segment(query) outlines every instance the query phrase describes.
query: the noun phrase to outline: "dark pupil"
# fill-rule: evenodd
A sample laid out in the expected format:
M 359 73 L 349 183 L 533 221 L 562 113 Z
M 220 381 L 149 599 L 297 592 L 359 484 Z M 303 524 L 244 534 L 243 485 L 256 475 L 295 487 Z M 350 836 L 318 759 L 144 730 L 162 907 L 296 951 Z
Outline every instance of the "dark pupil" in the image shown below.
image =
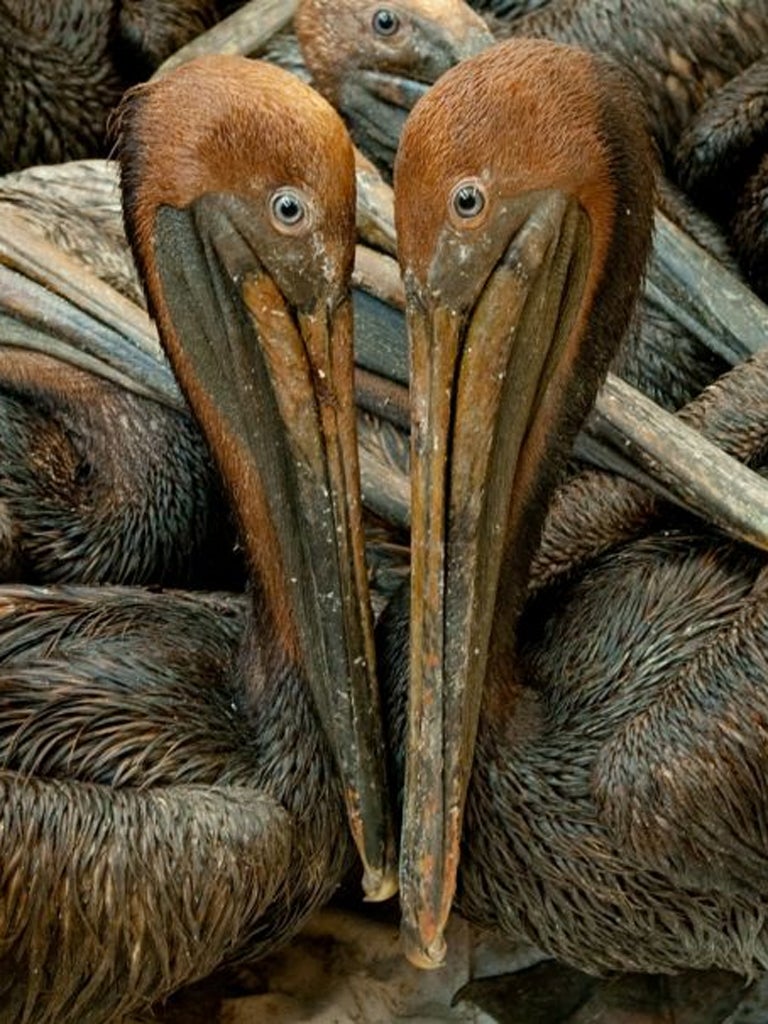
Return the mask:
M 480 212 L 483 207 L 483 199 L 481 194 L 476 187 L 467 185 L 459 189 L 455 197 L 455 206 L 459 215 L 466 217 L 473 216 Z
M 298 201 L 294 196 L 288 195 L 283 195 L 278 198 L 276 205 L 276 215 L 285 223 L 292 224 L 298 221 L 302 214 L 302 210 Z
M 387 9 L 380 9 L 376 11 L 373 21 L 374 28 L 380 35 L 390 35 L 394 33 L 398 26 L 398 20 L 396 15 L 391 11 Z

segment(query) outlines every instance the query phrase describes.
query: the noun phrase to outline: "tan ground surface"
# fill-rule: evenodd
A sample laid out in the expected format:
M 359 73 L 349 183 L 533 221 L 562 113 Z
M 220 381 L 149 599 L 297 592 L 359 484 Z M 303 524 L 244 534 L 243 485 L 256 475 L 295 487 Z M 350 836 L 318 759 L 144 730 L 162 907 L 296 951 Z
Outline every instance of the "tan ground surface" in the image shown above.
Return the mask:
M 220 976 L 179 994 L 165 1011 L 152 1019 L 153 1024 L 406 1024 L 438 1024 L 457 1021 L 466 1024 L 506 1024 L 510 1021 L 529 1023 L 512 993 L 500 1001 L 507 1008 L 490 1016 L 464 1000 L 451 1006 L 456 993 L 470 980 L 517 971 L 541 959 L 541 954 L 527 946 L 500 943 L 471 929 L 465 922 L 455 918 L 450 927 L 448 962 L 443 970 L 423 973 L 410 966 L 401 954 L 393 909 L 372 907 L 363 912 L 329 908 L 319 913 L 288 947 L 264 961 Z M 732 1019 L 731 1024 L 768 1024 L 768 984 L 764 984 Z M 579 1011 L 573 1019 L 574 1024 L 644 1024 L 648 1017 L 622 1014 L 620 1020 L 610 1011 L 597 1016 Z M 546 1014 L 530 1024 L 549 1024 Z M 149 1024 L 148 1018 L 135 1024 Z

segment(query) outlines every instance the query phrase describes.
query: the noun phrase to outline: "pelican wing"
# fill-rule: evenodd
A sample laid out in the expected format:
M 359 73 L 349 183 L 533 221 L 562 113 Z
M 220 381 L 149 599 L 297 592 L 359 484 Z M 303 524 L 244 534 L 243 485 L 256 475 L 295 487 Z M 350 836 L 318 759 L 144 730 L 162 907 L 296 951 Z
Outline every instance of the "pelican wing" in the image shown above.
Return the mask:
M 273 799 L 256 791 L 234 787 L 171 786 L 143 791 L 29 778 L 10 771 L 0 771 L 0 916 L 6 925 L 0 949 L 0 999 L 8 1020 L 34 1020 L 40 1024 L 82 1019 L 97 1006 L 102 1019 L 116 1019 L 129 1012 L 145 1010 L 183 984 L 204 976 L 236 952 L 246 938 L 249 924 L 274 900 L 284 878 L 274 865 L 289 862 L 290 817 Z
M 264 789 L 246 738 L 249 729 L 234 688 L 223 684 L 242 633 L 244 602 L 226 596 L 144 592 L 136 588 L 39 588 L 22 586 L 0 589 L 0 922 L 0 1000 L 10 1019 L 50 1022 L 82 1020 L 97 1010 L 107 1020 L 145 1009 L 183 984 L 203 976 L 250 945 L 254 925 L 278 903 L 287 880 L 293 834 L 290 814 Z
M 632 718 L 604 747 L 594 775 L 601 816 L 614 838 L 648 867 L 662 872 L 691 888 L 751 897 L 763 890 L 768 872 L 768 615 L 767 570 L 763 569 L 739 608 L 707 644 L 673 677 L 641 714 Z

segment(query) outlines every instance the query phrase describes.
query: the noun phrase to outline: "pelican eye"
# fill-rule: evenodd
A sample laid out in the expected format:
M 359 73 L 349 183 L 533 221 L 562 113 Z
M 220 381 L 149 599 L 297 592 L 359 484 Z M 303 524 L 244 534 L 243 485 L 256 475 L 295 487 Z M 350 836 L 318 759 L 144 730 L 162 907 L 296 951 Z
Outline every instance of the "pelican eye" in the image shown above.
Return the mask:
M 372 19 L 372 26 L 375 34 L 386 37 L 391 36 L 396 33 L 400 26 L 400 20 L 397 14 L 389 8 L 383 7 L 377 9 L 374 13 Z
M 453 190 L 451 200 L 453 211 L 461 220 L 468 220 L 478 217 L 484 209 L 486 204 L 485 190 L 475 180 L 460 182 Z
M 307 204 L 298 192 L 290 188 L 282 188 L 274 193 L 270 202 L 270 211 L 273 222 L 278 229 L 295 229 L 303 225 L 308 217 Z

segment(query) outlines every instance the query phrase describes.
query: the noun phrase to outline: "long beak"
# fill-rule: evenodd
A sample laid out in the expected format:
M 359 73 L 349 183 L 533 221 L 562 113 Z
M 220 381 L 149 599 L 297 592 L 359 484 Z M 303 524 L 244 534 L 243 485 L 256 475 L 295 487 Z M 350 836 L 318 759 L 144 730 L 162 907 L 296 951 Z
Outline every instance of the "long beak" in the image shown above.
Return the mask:
M 121 387 L 177 410 L 187 407 L 160 347 L 155 330 L 145 312 L 99 279 L 83 264 L 29 231 L 24 221 L 7 210 L 1 210 L 0 217 L 0 334 L 2 344 L 41 352 L 108 380 Z
M 768 345 L 768 308 L 745 283 L 736 277 L 658 210 L 655 215 L 654 242 L 645 288 L 647 299 L 685 327 L 707 348 L 732 366 Z
M 0 209 L 0 348 L 13 347 L 55 358 L 140 396 L 148 398 L 177 411 L 188 408 L 157 337 L 157 331 L 146 312 L 96 276 L 85 264 L 27 230 L 26 222 L 9 210 Z M 371 372 L 356 375 L 357 405 L 398 426 L 403 426 L 403 408 L 407 406 L 407 392 L 387 378 L 407 383 L 408 369 L 404 314 L 373 294 L 356 288 L 353 293 L 357 340 L 363 365 Z M 402 528 L 408 525 L 408 478 L 377 445 L 375 433 L 369 430 L 369 444 L 365 447 L 363 472 L 364 504 L 376 514 Z M 391 259 L 377 277 L 388 282 L 392 276 Z M 386 258 L 365 249 L 367 263 Z M 0 359 L 0 386 L 5 379 Z
M 429 85 L 407 78 L 378 72 L 358 70 L 343 83 L 339 103 L 349 126 L 351 135 L 361 150 L 381 168 L 390 171 L 393 165 L 400 135 L 409 111 L 427 90 Z
M 533 467 L 553 417 L 550 404 L 563 372 L 575 358 L 566 346 L 581 298 L 590 246 L 588 225 L 580 208 L 559 193 L 534 193 L 517 201 L 501 253 L 478 296 L 464 309 L 449 309 L 436 286 L 416 293 L 408 280 L 412 418 L 412 539 L 409 721 L 400 877 L 405 953 L 419 967 L 439 967 L 445 951 L 443 935 L 455 890 L 463 816 L 496 604 L 505 603 L 515 582 L 524 583 L 530 552 L 515 550 L 515 537 L 522 534 L 533 496 Z M 555 284 L 564 297 L 555 309 L 546 294 Z M 431 267 L 440 265 L 440 249 Z
M 685 415 L 669 413 L 610 372 L 575 443 L 575 454 L 593 466 L 618 473 L 641 485 L 658 498 L 671 502 L 720 528 L 738 541 L 768 550 L 768 482 L 685 422 Z M 764 348 L 768 338 L 768 310 L 751 291 L 657 212 L 655 248 L 645 294 L 693 331 L 712 351 L 734 364 Z M 358 389 L 358 404 L 398 426 L 403 425 L 396 412 L 402 400 L 393 386 L 383 387 L 385 379 L 407 386 L 408 362 L 402 295 L 391 285 L 391 258 L 358 246 L 356 269 L 358 288 L 354 291 L 357 363 L 373 374 L 381 399 L 374 405 L 367 396 L 373 389 Z M 385 491 L 393 492 L 383 472 L 367 476 L 372 485 L 365 502 L 385 517 L 404 526 L 403 509 L 382 501 Z M 721 318 L 730 309 L 727 326 Z
M 302 667 L 338 765 L 352 833 L 364 864 L 364 890 L 370 899 L 386 899 L 396 890 L 394 831 L 390 812 L 364 554 L 354 406 L 351 305 L 348 296 L 333 297 L 318 306 L 286 298 L 259 256 L 260 227 L 246 203 L 231 196 L 208 195 L 184 211 L 161 208 L 155 222 L 157 262 L 170 317 L 184 344 L 171 359 L 190 403 L 212 439 L 222 473 L 237 497 L 244 540 L 287 657 Z M 184 250 L 184 268 L 172 256 Z

